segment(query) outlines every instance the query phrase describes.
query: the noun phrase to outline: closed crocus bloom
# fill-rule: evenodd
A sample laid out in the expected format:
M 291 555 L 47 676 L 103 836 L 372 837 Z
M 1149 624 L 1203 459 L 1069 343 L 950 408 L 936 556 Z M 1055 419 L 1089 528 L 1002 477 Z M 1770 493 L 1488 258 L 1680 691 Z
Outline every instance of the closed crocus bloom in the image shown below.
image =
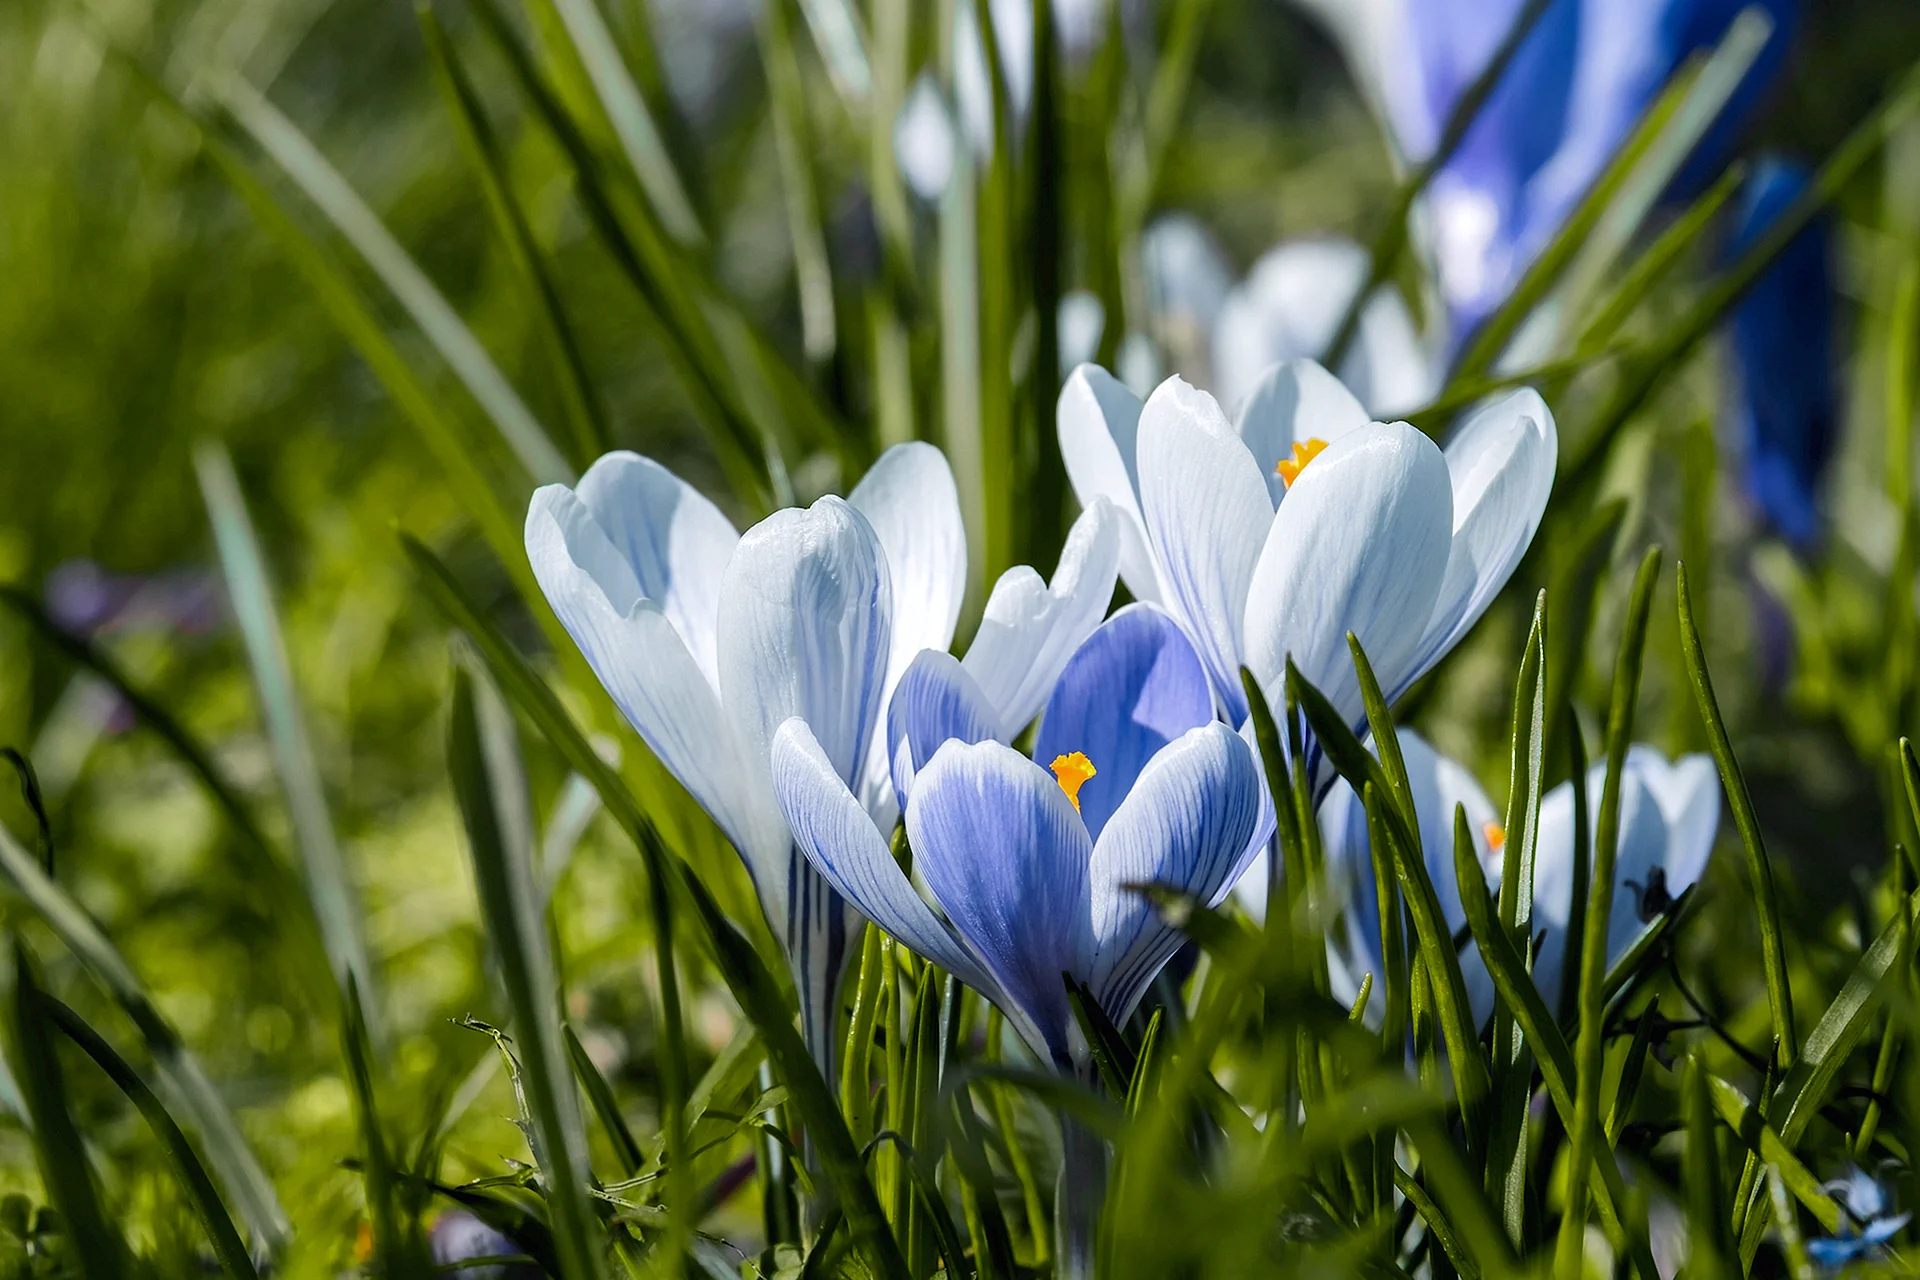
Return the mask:
M 829 1061 L 832 1000 L 857 918 L 797 853 L 769 782 L 769 754 L 776 731 L 790 718 L 802 720 L 876 832 L 891 828 L 898 814 L 880 738 L 886 700 L 914 653 L 950 644 L 965 582 L 965 544 L 955 485 L 943 455 L 924 443 L 889 449 L 847 498 L 825 497 L 808 508 L 777 511 L 741 536 L 710 501 L 655 462 L 631 453 L 611 453 L 593 464 L 575 490 L 553 484 L 534 493 L 525 530 L 529 559 L 544 594 L 621 711 L 664 764 L 729 837 L 748 868 L 767 918 L 794 966 L 805 1031 L 815 1054 Z M 1018 674 L 988 686 L 1042 700 L 1077 641 L 1093 630 L 1112 592 L 1118 549 L 1112 512 L 1089 509 L 1072 531 L 1052 588 L 1029 568 L 1011 570 L 996 587 L 974 648 Z
M 1833 446 L 1835 406 L 1833 369 L 1831 252 L 1829 223 L 1821 217 L 1797 235 L 1763 273 L 1734 312 L 1729 328 L 1737 384 L 1733 416 L 1738 429 L 1747 491 L 1766 526 L 1801 550 L 1810 547 L 1819 535 L 1818 488 Z M 1744 191 L 1729 253 L 1737 255 L 1761 235 L 1809 185 L 1808 170 L 1794 162 L 1772 157 L 1755 168 Z
M 1606 950 L 1608 966 L 1620 960 L 1682 893 L 1695 884 L 1704 872 L 1718 828 L 1721 796 L 1716 770 L 1709 756 L 1693 754 L 1670 763 L 1653 747 L 1635 743 L 1627 753 L 1621 788 L 1614 894 Z M 1552 1009 L 1561 997 L 1573 888 L 1574 812 L 1572 782 L 1555 787 L 1542 799 L 1536 857 L 1533 929 L 1545 935 L 1533 968 L 1534 982 Z M 1603 761 L 1591 767 L 1586 778 L 1589 833 L 1597 822 L 1606 769 Z
M 1084 1060 L 1060 975 L 1085 983 L 1110 1019 L 1124 1021 L 1182 939 L 1129 884 L 1164 883 L 1211 904 L 1220 900 L 1271 829 L 1253 751 L 1241 737 L 1215 720 L 1205 673 L 1178 626 L 1157 610 L 1138 605 L 1103 624 L 1073 656 L 1047 703 L 1032 760 L 994 738 L 945 737 L 913 781 L 905 815 L 914 863 L 933 900 L 920 896 L 804 722 L 783 725 L 774 749 L 774 787 L 797 842 L 822 875 L 878 926 L 994 1001 L 1038 1057 L 1069 1071 Z M 916 729 L 915 736 L 941 733 L 936 723 Z
M 1478 619 L 1525 552 L 1545 508 L 1558 456 L 1553 417 L 1532 390 L 1518 391 L 1474 413 L 1443 450 L 1406 423 L 1376 424 L 1342 384 L 1312 361 L 1298 360 L 1271 369 L 1230 424 L 1214 399 L 1175 378 L 1142 403 L 1102 369 L 1076 369 L 1059 398 L 1058 431 L 1067 472 L 1083 505 L 1106 499 L 1121 513 L 1121 573 L 1135 597 L 1164 605 L 1195 643 L 1224 718 L 1238 726 L 1249 713 L 1239 668 L 1250 667 L 1270 701 L 1279 697 L 1289 657 L 1351 724 L 1360 722 L 1362 706 L 1346 636 L 1357 634 L 1388 697 L 1395 697 L 1443 656 Z

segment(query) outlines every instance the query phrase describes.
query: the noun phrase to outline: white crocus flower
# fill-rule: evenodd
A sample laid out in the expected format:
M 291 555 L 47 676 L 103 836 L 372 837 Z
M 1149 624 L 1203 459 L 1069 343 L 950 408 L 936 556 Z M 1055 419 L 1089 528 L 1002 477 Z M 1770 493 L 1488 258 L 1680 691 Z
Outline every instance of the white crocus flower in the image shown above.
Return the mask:
M 550 604 L 630 724 L 728 836 L 748 868 L 770 924 L 793 964 L 808 1042 L 821 1062 L 831 1061 L 832 1001 L 858 918 L 797 852 L 773 794 L 768 763 L 774 733 L 788 718 L 802 719 L 877 827 L 890 832 L 899 812 L 880 743 L 887 699 L 916 653 L 950 645 L 965 588 L 965 540 L 955 483 L 942 453 L 914 442 L 889 449 L 850 494 L 776 512 L 741 535 L 710 501 L 659 464 L 627 451 L 608 454 L 590 468 L 575 489 L 550 484 L 533 494 L 524 535 L 531 566 Z M 1115 514 L 1101 503 L 1076 522 L 1051 589 L 1030 567 L 1010 569 L 996 586 L 968 661 L 983 668 L 980 684 L 1003 716 L 1040 706 L 1075 646 L 1095 629 L 1112 592 L 1118 552 Z
M 1164 382 L 1143 404 L 1101 368 L 1084 365 L 1072 374 L 1058 401 L 1058 431 L 1067 472 L 1083 504 L 1105 497 L 1121 512 L 1121 573 L 1135 597 L 1165 606 L 1188 631 L 1207 668 L 1222 713 L 1237 726 L 1249 711 L 1238 671 L 1251 668 L 1270 701 L 1280 699 L 1288 657 L 1350 723 L 1359 724 L 1363 708 L 1345 636 L 1357 634 L 1389 699 L 1397 696 L 1450 649 L 1481 615 L 1525 552 L 1544 510 L 1558 458 L 1553 417 L 1533 390 L 1515 392 L 1474 413 L 1443 450 L 1406 423 L 1374 423 L 1350 392 L 1316 363 L 1298 359 L 1272 368 L 1230 424 L 1214 399 L 1177 378 Z

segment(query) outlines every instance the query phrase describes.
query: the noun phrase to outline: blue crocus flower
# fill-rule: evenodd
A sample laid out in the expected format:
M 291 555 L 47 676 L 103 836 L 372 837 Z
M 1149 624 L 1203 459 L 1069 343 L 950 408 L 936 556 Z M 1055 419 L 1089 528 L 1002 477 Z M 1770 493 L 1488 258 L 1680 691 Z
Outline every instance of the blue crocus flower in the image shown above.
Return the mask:
M 1452 158 L 1434 178 L 1426 198 L 1441 289 L 1453 318 L 1456 343 L 1496 309 L 1605 166 L 1664 83 L 1689 55 L 1718 43 L 1748 0 L 1554 0 L 1530 33 Z M 1402 153 L 1416 161 L 1433 153 L 1454 106 L 1488 63 L 1525 4 L 1523 0 L 1368 0 L 1369 19 L 1346 21 Z M 1774 26 L 1767 43 L 1716 123 L 1675 181 L 1675 194 L 1694 190 L 1717 170 L 1750 107 L 1783 65 L 1797 17 L 1797 0 L 1763 0 Z
M 1745 458 L 1746 487 L 1766 525 L 1800 549 L 1812 545 L 1818 534 L 1817 488 L 1834 440 L 1834 406 L 1829 227 L 1824 219 L 1816 219 L 1775 259 L 1734 312 L 1729 329 L 1737 381 L 1734 417 Z M 1809 185 L 1809 172 L 1795 162 L 1771 156 L 1760 164 L 1746 183 L 1730 250 L 1736 256 L 1763 233 Z
M 961 667 L 922 658 L 901 685 L 907 703 L 906 752 L 923 763 L 902 788 L 914 866 L 933 900 L 922 897 L 802 719 L 785 722 L 773 750 L 773 786 L 797 845 L 826 880 L 869 919 L 994 1002 L 1039 1058 L 1068 1071 L 1085 1061 L 1061 975 L 1085 984 L 1109 1018 L 1123 1022 L 1183 939 L 1131 885 L 1160 882 L 1217 904 L 1272 831 L 1272 817 L 1253 752 L 1244 739 L 1216 719 L 1207 671 L 1176 623 L 1152 606 L 1135 605 L 1107 620 L 1073 655 L 1046 705 L 1033 760 L 993 737 Z
M 1823 1189 L 1837 1196 L 1846 1213 L 1840 1235 L 1808 1241 L 1808 1252 L 1823 1269 L 1837 1271 L 1850 1263 L 1871 1256 L 1895 1236 L 1911 1217 L 1910 1213 L 1892 1214 L 1885 1189 L 1869 1174 L 1855 1167 L 1846 1178 L 1827 1183 Z

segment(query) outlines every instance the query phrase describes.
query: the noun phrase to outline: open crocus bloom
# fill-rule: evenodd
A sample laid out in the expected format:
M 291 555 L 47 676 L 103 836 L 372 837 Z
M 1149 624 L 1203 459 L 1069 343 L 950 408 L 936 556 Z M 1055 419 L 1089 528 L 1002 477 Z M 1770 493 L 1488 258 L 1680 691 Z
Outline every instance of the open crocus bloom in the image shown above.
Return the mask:
M 1696 753 L 1669 763 L 1657 749 L 1636 743 L 1628 750 L 1621 790 L 1614 893 L 1607 940 L 1607 965 L 1616 964 L 1679 896 L 1696 883 L 1705 870 L 1719 825 L 1721 790 L 1712 759 Z M 1534 981 L 1552 1009 L 1560 1000 L 1573 887 L 1574 820 L 1572 782 L 1554 788 L 1542 799 L 1536 857 L 1533 928 L 1546 934 L 1533 968 Z M 1586 779 L 1589 833 L 1597 821 L 1605 777 L 1605 761 L 1592 765 Z
M 1376 980 L 1365 1016 L 1376 1027 L 1384 1010 L 1381 922 L 1365 807 L 1343 778 L 1335 782 L 1318 810 L 1329 880 L 1337 901 L 1344 901 L 1342 936 L 1327 939 L 1331 994 L 1344 1005 L 1352 1005 L 1367 974 Z M 1455 805 L 1464 806 L 1482 867 L 1490 882 L 1498 884 L 1505 837 L 1492 802 L 1468 769 L 1438 752 L 1415 731 L 1403 728 L 1396 731 L 1412 790 L 1425 864 L 1438 896 L 1447 928 L 1456 935 L 1467 925 L 1453 864 Z M 1493 986 L 1470 941 L 1460 958 L 1476 1023 L 1492 1012 Z M 1257 919 L 1265 915 L 1268 877 L 1264 860 L 1256 860 L 1235 888 L 1235 896 Z
M 781 727 L 772 752 L 774 788 L 797 843 L 824 878 L 872 921 L 997 1004 L 1040 1058 L 1066 1068 L 1077 1059 L 1063 973 L 1085 983 L 1111 1019 L 1124 1020 L 1182 939 L 1130 885 L 1160 882 L 1216 904 L 1262 843 L 1263 791 L 1248 743 L 1213 717 L 1211 696 L 1199 660 L 1170 618 L 1139 606 L 1117 615 L 1080 646 L 1049 699 L 1035 746 L 1038 763 L 999 741 L 946 738 L 916 775 L 905 811 L 914 864 L 934 900 L 922 899 L 807 724 L 795 718 Z
M 1310 360 L 1278 364 L 1249 397 L 1232 425 L 1212 398 L 1176 378 L 1163 383 L 1143 405 L 1107 372 L 1089 364 L 1074 371 L 1059 399 L 1058 432 L 1068 473 L 1083 504 L 1105 497 L 1121 512 L 1121 573 L 1136 598 L 1162 603 L 1187 630 L 1207 670 L 1219 707 L 1234 725 L 1248 715 L 1238 668 L 1250 667 L 1271 701 L 1281 689 L 1288 656 L 1352 723 L 1363 709 L 1345 635 L 1357 634 L 1389 699 L 1395 697 L 1443 656 L 1483 613 L 1526 549 L 1543 513 L 1558 460 L 1553 417 L 1533 390 L 1516 391 L 1473 414 L 1442 450 L 1406 423 L 1376 424 L 1340 382 Z
M 860 813 L 875 833 L 892 827 L 898 812 L 879 744 L 885 701 L 914 653 L 950 644 L 965 586 L 965 541 L 954 480 L 940 451 L 916 442 L 885 453 L 846 500 L 825 496 L 809 508 L 779 510 L 741 536 L 710 501 L 651 459 L 620 451 L 597 460 L 575 489 L 546 485 L 531 500 L 525 535 L 531 567 L 556 614 L 629 722 L 733 842 L 751 874 L 764 911 L 794 965 L 806 1034 L 817 1055 L 829 1056 L 832 1000 L 857 918 L 796 852 L 769 781 L 769 753 L 776 730 L 791 717 L 803 721 L 841 783 L 858 791 Z M 1112 512 L 1090 508 L 1072 530 L 1051 588 L 1026 567 L 1009 571 L 994 588 L 975 648 L 995 671 L 1003 663 L 1016 678 L 986 682 L 990 692 L 1028 697 L 1030 719 L 1078 641 L 1094 629 L 1111 595 L 1119 550 Z M 995 702 L 999 714 L 1016 714 L 1020 707 Z

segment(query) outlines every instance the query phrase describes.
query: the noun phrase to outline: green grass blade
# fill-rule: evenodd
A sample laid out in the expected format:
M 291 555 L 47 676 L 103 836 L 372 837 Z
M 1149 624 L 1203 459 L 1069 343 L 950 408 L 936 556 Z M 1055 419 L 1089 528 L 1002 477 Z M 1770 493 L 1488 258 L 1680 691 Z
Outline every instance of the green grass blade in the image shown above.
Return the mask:
M 535 484 L 571 483 L 576 475 L 507 378 L 448 301 L 372 211 L 299 128 L 253 88 L 236 78 L 224 85 L 222 103 L 234 120 L 265 150 L 349 242 L 400 303 L 490 419 Z
M 1339 368 L 1357 332 L 1366 304 L 1377 287 L 1392 277 L 1409 240 L 1409 221 L 1415 202 L 1436 174 L 1450 161 L 1537 22 L 1549 8 L 1552 0 L 1528 0 L 1475 79 L 1466 86 L 1449 114 L 1432 154 L 1418 164 L 1395 191 L 1381 228 L 1370 247 L 1370 265 L 1367 279 L 1349 302 L 1336 333 L 1320 362 L 1329 369 Z
M 1499 926 L 1462 806 L 1455 811 L 1455 870 L 1465 914 L 1500 1001 L 1513 1013 L 1540 1067 L 1542 1080 L 1564 1127 L 1572 1130 L 1577 1110 L 1574 1056 L 1507 932 Z M 1611 1146 L 1602 1145 L 1591 1162 L 1603 1223 L 1616 1248 L 1628 1253 L 1643 1280 L 1657 1280 L 1659 1274 L 1644 1234 L 1626 1235 L 1623 1214 L 1627 1202 L 1623 1178 Z
M 127 1014 L 144 1041 L 170 1105 L 187 1118 L 203 1144 L 226 1193 L 234 1201 L 258 1246 L 269 1255 L 280 1250 L 290 1235 L 290 1223 L 271 1182 L 242 1135 L 238 1123 L 172 1025 L 163 1017 L 134 971 L 84 908 L 46 874 L 39 860 L 0 825 L 0 871 L 52 931 Z
M 1774 1035 L 1778 1038 L 1781 1067 L 1791 1067 L 1798 1046 L 1784 948 L 1784 938 L 1770 861 L 1745 778 L 1734 755 L 1708 671 L 1704 649 L 1694 617 L 1685 564 L 1679 564 L 1677 593 L 1681 646 L 1687 673 L 1742 846 L 1753 890 L 1761 938 L 1763 966 Z
M 1414 1207 L 1416 1213 L 1428 1228 L 1462 1280 L 1479 1280 L 1481 1275 L 1477 1258 L 1461 1239 L 1440 1207 L 1419 1183 L 1396 1164 L 1392 1170 L 1394 1184 Z
M 529 1140 L 541 1170 L 562 1275 L 570 1280 L 589 1280 L 603 1273 L 603 1245 L 589 1200 L 586 1134 L 562 1031 L 557 986 L 540 895 L 533 878 L 529 805 L 510 711 L 483 673 L 457 662 L 447 742 L 449 768 L 463 817 L 481 908 L 521 1052 L 521 1080 L 530 1123 Z M 685 1240 L 669 1226 L 668 1258 L 678 1260 Z
M 1806 1167 L 1736 1086 L 1710 1073 L 1703 1073 L 1713 1110 L 1750 1151 L 1758 1154 L 1762 1161 L 1776 1170 L 1795 1197 L 1832 1233 L 1842 1229 L 1843 1217 L 1841 1206 L 1824 1191 L 1822 1181 Z
M 1599 1144 L 1599 1111 L 1605 1047 L 1603 986 L 1607 964 L 1607 944 L 1612 908 L 1624 767 L 1640 685 L 1644 648 L 1654 586 L 1657 580 L 1660 554 L 1657 547 L 1648 550 L 1636 575 L 1615 670 L 1607 734 L 1608 766 L 1596 827 L 1589 893 L 1580 948 L 1579 1029 L 1576 1050 L 1576 1101 L 1574 1122 L 1570 1127 L 1569 1195 L 1556 1253 L 1556 1270 L 1561 1274 L 1578 1274 L 1582 1265 L 1587 1195 L 1587 1172 Z M 1585 787 L 1585 778 L 1574 780 L 1576 791 Z
M 1472 1023 L 1471 1006 L 1449 926 L 1409 823 L 1399 806 L 1389 802 L 1382 805 L 1401 889 L 1414 921 L 1417 943 L 1428 968 L 1459 1105 L 1466 1120 L 1469 1148 L 1478 1155 L 1485 1140 L 1482 1113 L 1490 1083 L 1485 1059 Z M 1298 701 L 1328 757 L 1362 796 L 1370 785 L 1382 799 L 1394 791 L 1382 764 L 1368 753 L 1323 695 L 1304 680 L 1289 660 L 1286 677 L 1289 694 Z M 1370 667 L 1356 641 L 1353 645 L 1356 668 L 1370 715 L 1386 712 L 1386 705 Z M 1392 724 L 1384 719 L 1372 726 L 1376 742 L 1392 736 Z
M 1573 343 L 1578 354 L 1572 362 L 1577 368 L 1599 354 L 1655 286 L 1668 275 L 1683 254 L 1697 244 L 1714 223 L 1715 216 L 1745 181 L 1746 166 L 1735 163 L 1647 246 L 1607 296 L 1593 308 L 1592 316 Z
M 1731 1252 L 1726 1236 L 1727 1209 L 1721 1183 L 1722 1162 L 1713 1123 L 1714 1115 L 1704 1072 L 1697 1053 L 1690 1054 L 1683 1073 L 1684 1087 L 1683 1107 L 1686 1138 L 1682 1180 L 1685 1188 L 1689 1235 L 1688 1274 L 1706 1280 L 1724 1280 L 1730 1274 Z
M 1593 617 L 1595 596 L 1600 578 L 1609 563 L 1616 538 L 1628 511 L 1625 499 L 1614 499 L 1598 507 L 1572 536 L 1556 547 L 1547 593 L 1549 602 L 1544 651 L 1547 702 L 1543 739 L 1551 751 L 1560 743 L 1574 688 L 1584 664 Z
M 862 33 L 859 15 L 850 0 L 800 0 L 800 6 L 834 87 L 849 110 L 857 114 L 867 106 L 874 93 L 874 77 L 866 51 L 867 42 Z M 890 130 L 893 119 L 889 116 L 886 122 Z M 876 14 L 876 22 L 883 20 Z
M 455 52 L 434 10 L 423 4 L 416 9 L 435 78 L 459 129 L 463 147 L 480 182 L 492 221 L 519 283 L 525 310 L 536 319 L 571 432 L 574 464 L 582 469 L 610 447 L 609 429 L 566 308 L 507 172 L 499 142 L 480 97 Z
M 757 14 L 758 41 L 767 82 L 767 100 L 771 116 L 799 297 L 803 348 L 809 360 L 819 365 L 832 359 L 837 344 L 834 288 L 812 166 L 814 147 L 808 133 L 805 90 L 787 17 L 786 0 L 766 0 Z
M 127 1247 L 103 1207 L 88 1161 L 85 1146 L 73 1119 L 65 1081 L 55 1052 L 56 1042 L 43 994 L 24 945 L 15 939 L 15 985 L 11 1019 L 15 1062 L 32 1126 L 34 1145 L 49 1200 L 64 1218 L 64 1230 L 82 1274 L 90 1280 L 114 1280 L 129 1273 Z
M 277 775 L 280 779 L 304 869 L 308 895 L 334 975 L 342 988 L 351 975 L 365 994 L 371 992 L 371 969 L 361 932 L 359 907 L 325 800 L 318 764 L 306 729 L 273 600 L 273 591 L 237 478 L 224 448 L 205 440 L 194 449 L 196 471 L 211 523 L 230 602 L 246 646 Z
M 139 1073 L 75 1012 L 53 997 L 42 994 L 40 998 L 46 1018 L 89 1056 L 134 1105 L 162 1145 L 206 1231 L 217 1262 L 233 1280 L 247 1280 L 259 1274 L 206 1169 L 185 1132 Z
M 593 0 L 539 0 L 558 16 L 631 170 L 672 239 L 684 245 L 698 245 L 705 239 L 695 210 L 648 104 L 625 64 L 619 48 Z
M 418 541 L 403 537 L 403 545 L 438 607 L 473 640 L 504 695 L 599 793 L 609 813 L 639 848 L 656 893 L 672 890 L 671 901 L 690 904 L 697 930 L 734 998 L 764 1040 L 769 1061 L 790 1092 L 790 1103 L 807 1129 L 827 1180 L 833 1185 L 853 1235 L 884 1280 L 905 1280 L 905 1268 L 866 1171 L 829 1087 L 815 1067 L 794 1024 L 791 997 L 750 941 L 727 919 L 705 886 L 671 855 L 619 776 L 600 758 L 554 694 L 496 629 L 466 600 L 448 570 Z
M 638 1177 L 646 1161 L 645 1153 L 621 1113 L 611 1087 L 569 1025 L 562 1028 L 570 1064 L 618 1160 L 624 1178 Z

